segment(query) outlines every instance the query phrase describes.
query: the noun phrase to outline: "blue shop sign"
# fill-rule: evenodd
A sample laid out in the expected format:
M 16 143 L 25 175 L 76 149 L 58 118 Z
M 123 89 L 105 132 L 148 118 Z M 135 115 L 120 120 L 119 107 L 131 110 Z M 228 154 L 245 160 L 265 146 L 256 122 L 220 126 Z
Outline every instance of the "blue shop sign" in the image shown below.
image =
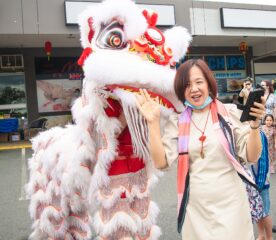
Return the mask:
M 225 70 L 225 59 L 224 55 L 220 56 L 206 56 L 204 57 L 206 62 L 208 63 L 209 68 L 213 71 L 218 71 Z
M 244 70 L 245 68 L 245 59 L 243 55 L 230 55 L 226 56 L 227 71 L 228 70 Z
M 216 56 L 206 56 L 204 57 L 209 66 L 212 71 L 216 71 L 233 70 L 244 70 L 245 68 L 245 60 L 243 55 L 218 55 Z
M 245 78 L 246 74 L 245 75 L 245 71 L 230 71 L 232 72 L 228 71 L 230 72 L 214 72 L 214 75 L 216 79 L 230 79 L 237 78 L 235 79 Z

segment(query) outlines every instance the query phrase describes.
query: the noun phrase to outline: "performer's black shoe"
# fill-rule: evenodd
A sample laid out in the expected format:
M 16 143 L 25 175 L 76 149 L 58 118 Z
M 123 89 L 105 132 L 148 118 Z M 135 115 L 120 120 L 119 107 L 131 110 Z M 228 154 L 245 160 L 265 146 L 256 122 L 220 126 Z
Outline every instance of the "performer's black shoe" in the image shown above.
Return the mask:
M 276 233 L 276 228 L 275 224 L 272 228 L 272 232 L 275 233 Z

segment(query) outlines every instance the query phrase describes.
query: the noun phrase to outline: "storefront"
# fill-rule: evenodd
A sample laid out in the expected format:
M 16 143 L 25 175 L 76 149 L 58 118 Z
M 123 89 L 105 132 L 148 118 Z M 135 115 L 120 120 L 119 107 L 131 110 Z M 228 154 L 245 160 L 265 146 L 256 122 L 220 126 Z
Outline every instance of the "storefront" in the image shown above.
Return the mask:
M 211 51 L 216 53 L 211 53 L 201 54 L 194 54 L 192 53 L 187 55 L 184 61 L 191 58 L 200 58 L 206 61 L 211 70 L 212 70 L 217 81 L 218 89 L 218 97 L 221 101 L 226 102 L 231 102 L 232 98 L 234 94 L 238 94 L 243 87 L 243 81 L 248 75 L 248 67 L 249 63 L 246 60 L 246 56 L 240 54 L 234 49 L 228 51 L 229 53 L 220 54 L 215 52 L 221 51 L 221 48 L 217 48 L 216 50 L 212 49 Z M 193 47 L 193 52 L 197 52 L 202 50 Z
M 74 96 L 71 92 L 72 88 L 78 88 L 76 82 L 81 83 L 77 77 L 81 74 L 72 68 L 73 73 L 60 73 L 62 66 L 66 64 L 62 59 L 75 60 L 80 56 L 82 51 L 77 23 L 77 14 L 90 5 L 96 4 L 100 1 L 73 1 L 57 0 L 52 2 L 44 1 L 33 2 L 29 1 L 23 1 L 19 4 L 11 8 L 11 1 L 4 1 L 0 3 L 1 9 L 10 9 L 3 13 L 3 19 L 0 23 L 0 54 L 1 58 L 0 81 L 0 114 L 16 114 L 18 118 L 27 116 L 29 124 L 38 118 L 45 117 L 59 124 L 65 116 L 70 116 L 69 106 L 63 103 L 68 101 L 67 95 Z M 236 8 L 235 12 L 244 8 L 253 8 L 250 4 L 229 3 L 194 0 L 180 1 L 175 0 L 169 1 L 145 1 L 137 0 L 136 2 L 141 7 L 153 8 L 159 15 L 158 25 L 163 29 L 176 25 L 185 26 L 193 36 L 190 52 L 186 58 L 203 58 L 213 71 L 218 83 L 218 98 L 225 102 L 231 101 L 233 94 L 237 94 L 242 87 L 242 79 L 252 74 L 250 60 L 254 57 L 273 49 L 273 36 L 275 36 L 275 30 L 266 30 L 266 26 L 262 26 L 258 29 L 246 26 L 231 28 L 226 25 L 228 17 L 220 14 L 220 7 Z M 255 74 L 257 82 L 265 78 L 272 79 L 276 78 L 275 69 L 267 69 L 268 63 L 264 63 L 259 71 L 255 65 Z M 48 96 L 45 86 L 53 83 L 65 92 L 63 100 Z M 52 44 L 52 59 L 48 62 L 44 46 L 49 40 Z M 245 41 L 250 46 L 245 56 L 239 50 L 240 41 Z M 59 67 L 48 72 L 47 71 L 51 63 Z M 254 6 L 263 13 L 264 9 L 260 9 L 258 5 Z M 266 6 L 270 8 L 276 10 L 276 6 Z M 220 22 L 223 18 L 224 22 L 223 27 Z M 275 63 L 276 59 L 272 59 L 270 63 Z M 6 55 L 15 57 L 4 57 Z M 8 84 L 11 89 L 6 88 Z M 4 97 L 8 95 L 13 97 Z
M 47 127 L 59 126 L 63 126 L 71 121 L 71 106 L 74 99 L 81 94 L 83 74 L 81 69 L 76 63 L 82 49 L 54 49 L 55 55 L 49 59 L 43 49 L 33 48 L 28 49 L 0 49 L 0 141 L 11 141 L 22 140 L 28 138 L 26 129 L 29 129 L 37 119 L 47 118 Z

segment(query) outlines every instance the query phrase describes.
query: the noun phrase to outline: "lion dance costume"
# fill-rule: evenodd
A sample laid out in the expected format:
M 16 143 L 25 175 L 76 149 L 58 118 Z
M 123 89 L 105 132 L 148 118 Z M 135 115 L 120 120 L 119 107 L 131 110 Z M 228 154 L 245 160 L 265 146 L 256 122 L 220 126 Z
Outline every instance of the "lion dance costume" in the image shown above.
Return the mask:
M 31 199 L 29 209 L 33 224 L 30 239 L 38 240 L 42 239 L 63 240 L 87 240 L 93 237 L 104 240 L 134 239 L 139 240 L 154 240 L 159 238 L 161 231 L 155 223 L 159 210 L 157 205 L 150 198 L 151 189 L 157 181 L 159 173 L 153 166 L 148 147 L 148 131 L 146 122 L 136 106 L 135 94 L 139 94 L 139 88 L 147 88 L 152 97 L 159 96 L 161 108 L 161 125 L 167 120 L 171 112 L 176 110 L 177 101 L 173 94 L 174 68 L 176 62 L 183 57 L 191 39 L 185 28 L 175 27 L 162 33 L 156 26 L 157 14 L 148 10 L 139 9 L 131 0 L 107 0 L 83 12 L 79 20 L 83 52 L 78 62 L 83 66 L 84 76 L 82 96 L 75 103 L 72 109 L 75 124 L 64 127 L 56 127 L 42 133 L 33 139 L 33 155 L 29 162 L 30 176 L 27 191 Z

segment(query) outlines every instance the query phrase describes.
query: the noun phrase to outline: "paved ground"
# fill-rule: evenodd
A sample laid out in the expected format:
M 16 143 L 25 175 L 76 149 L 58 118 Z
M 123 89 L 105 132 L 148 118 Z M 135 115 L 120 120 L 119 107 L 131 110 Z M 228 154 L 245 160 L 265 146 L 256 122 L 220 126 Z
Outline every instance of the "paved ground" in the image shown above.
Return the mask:
M 10 150 L 6 151 L 0 151 L 0 217 L 1 217 L 0 224 L 0 240 L 27 240 L 30 230 L 31 222 L 27 211 L 28 205 L 28 201 L 24 200 L 20 200 L 25 195 L 22 195 L 21 188 L 25 178 L 24 174 L 24 165 L 21 159 L 21 150 Z M 174 168 L 164 174 L 164 176 L 154 190 L 153 197 L 157 202 L 160 207 L 161 212 L 158 219 L 158 225 L 161 226 L 163 234 L 160 240 L 181 240 L 176 230 L 176 197 L 175 168 Z M 272 216 L 274 220 L 274 224 L 276 224 L 276 174 L 272 176 L 271 185 Z M 26 154 L 28 158 L 31 154 L 31 151 L 27 149 Z M 276 233 L 274 237 L 276 240 Z

